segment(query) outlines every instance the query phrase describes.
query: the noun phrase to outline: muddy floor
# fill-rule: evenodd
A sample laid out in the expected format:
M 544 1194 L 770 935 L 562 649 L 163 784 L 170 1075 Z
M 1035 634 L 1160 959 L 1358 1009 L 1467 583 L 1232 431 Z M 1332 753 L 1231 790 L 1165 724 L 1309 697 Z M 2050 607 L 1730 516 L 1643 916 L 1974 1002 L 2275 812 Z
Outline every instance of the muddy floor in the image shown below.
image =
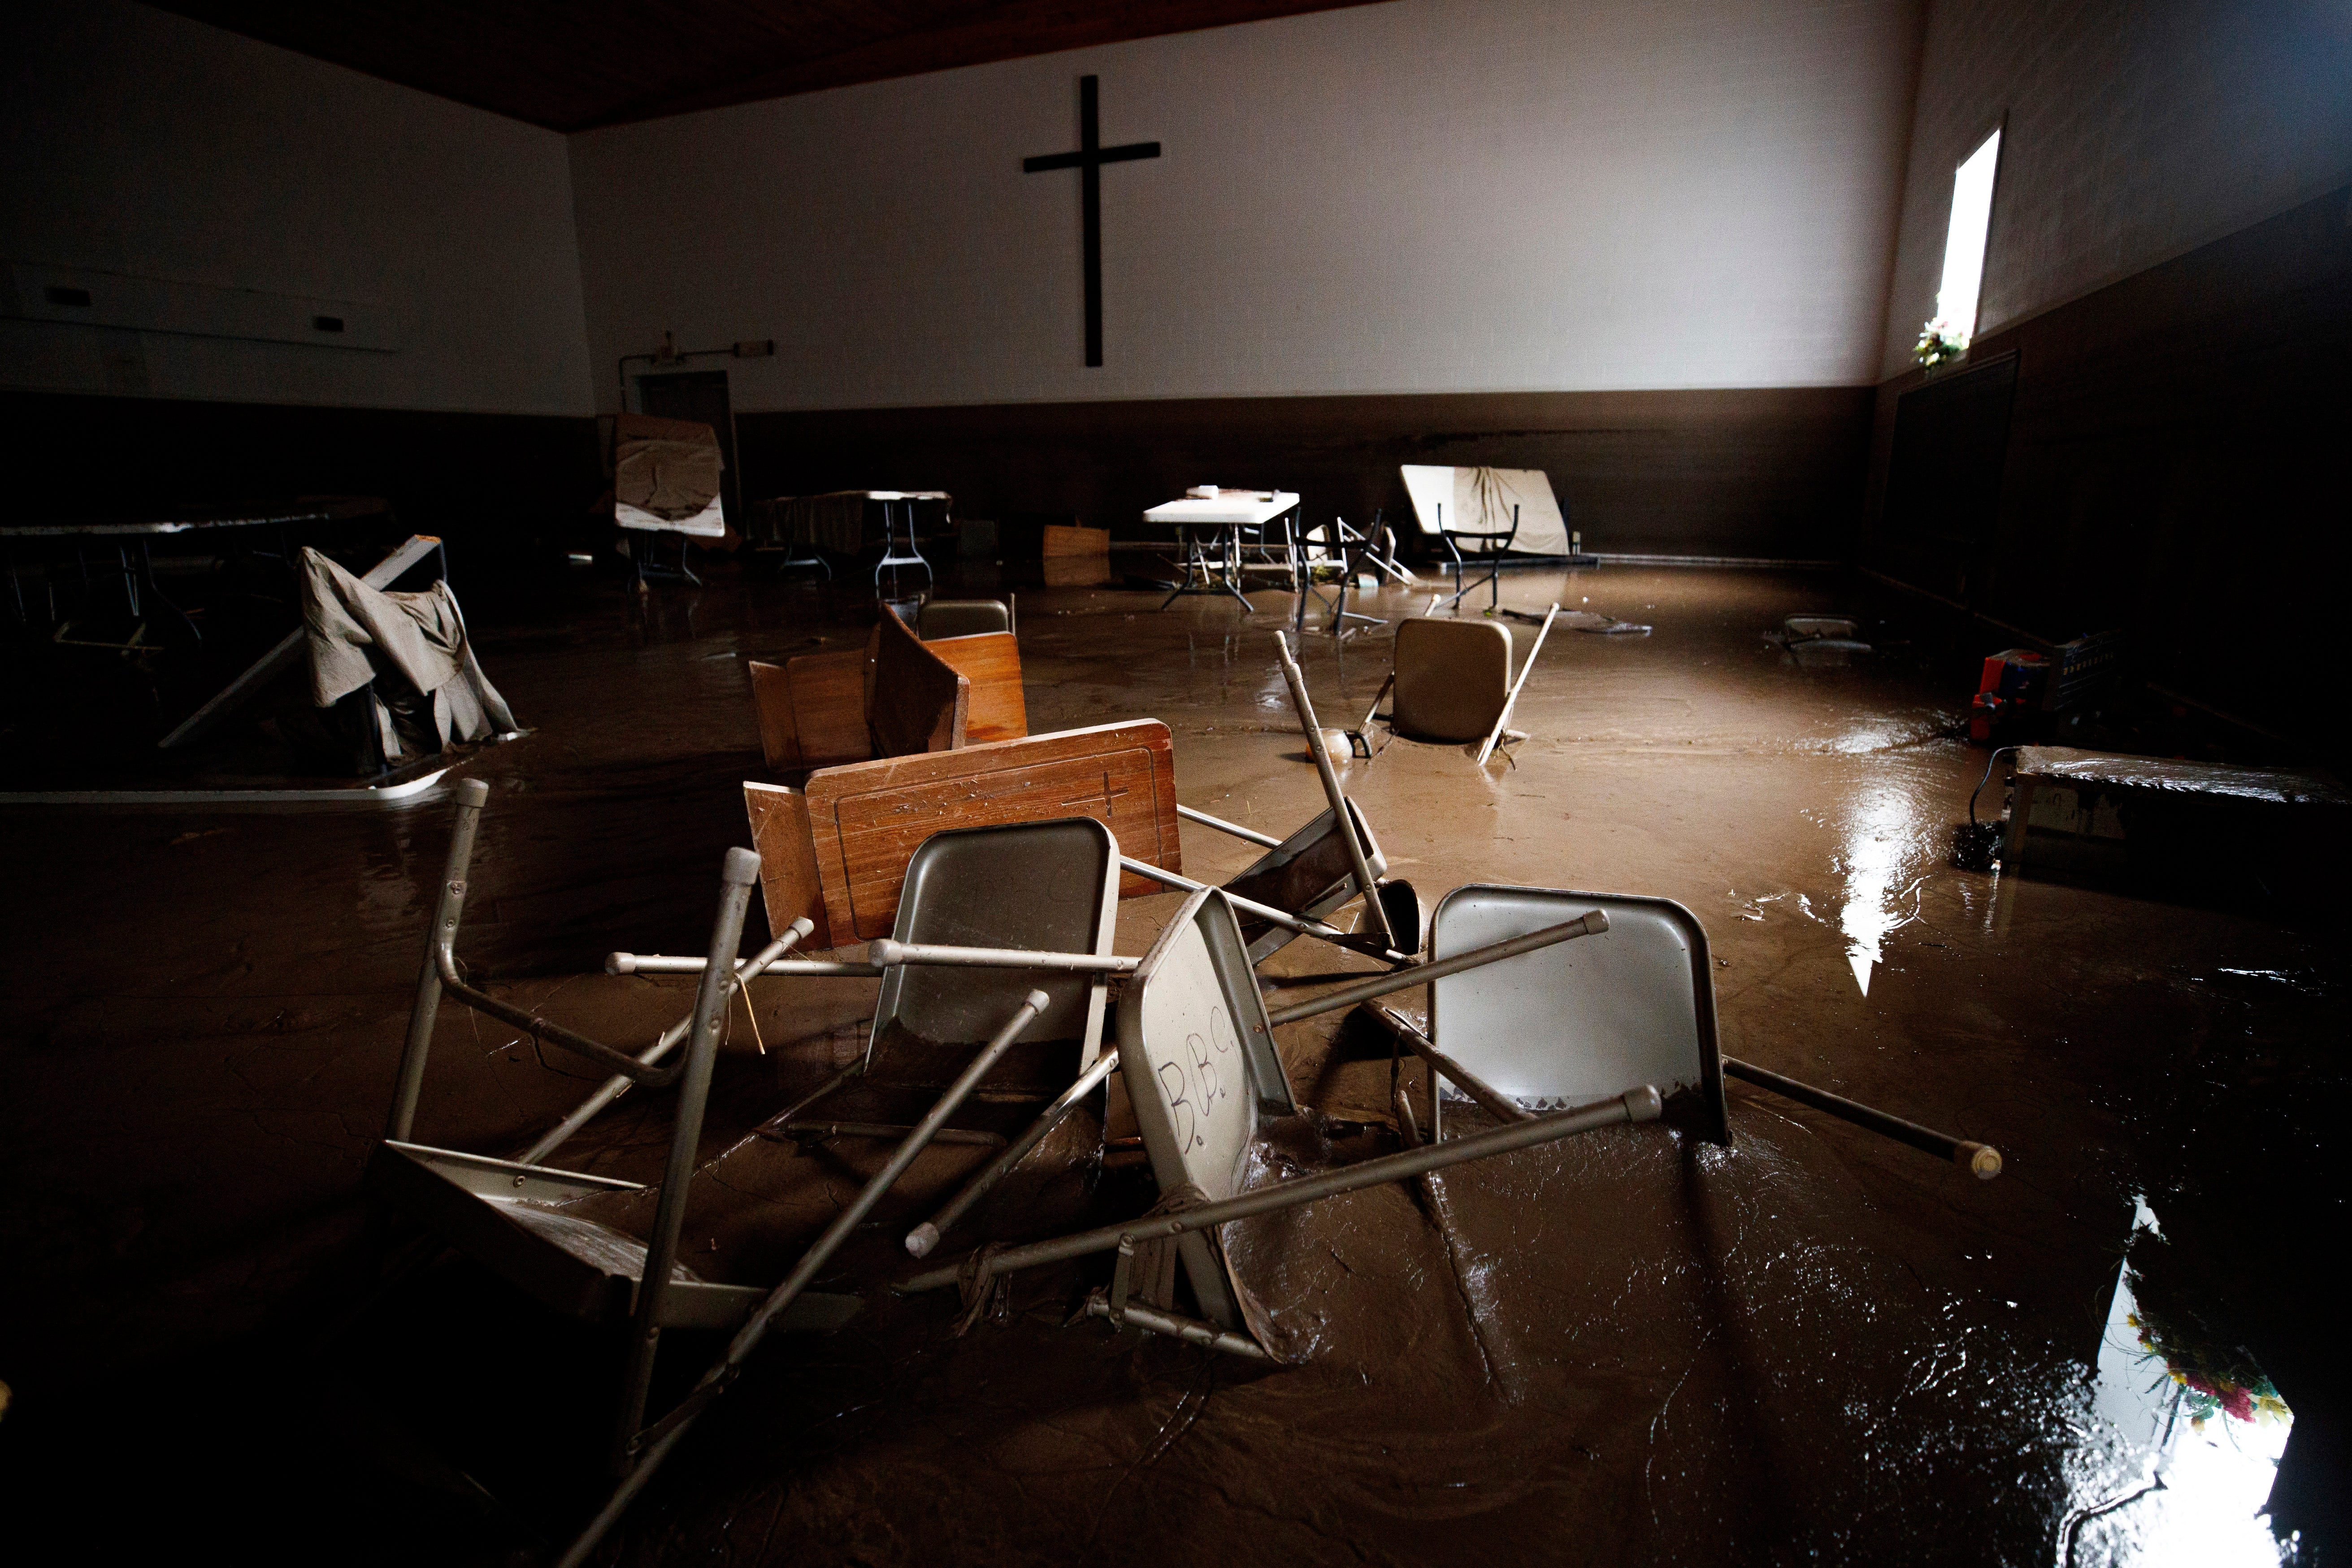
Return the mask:
M 1706 926 L 1726 1051 L 2002 1150 L 2008 1170 L 1990 1183 L 1735 1083 L 1729 1150 L 1663 1127 L 1622 1128 L 1237 1226 L 1234 1253 L 1299 1359 L 1274 1369 L 1068 1318 L 1102 1268 L 1040 1269 L 961 1337 L 953 1292 L 899 1300 L 879 1287 L 911 1271 L 897 1238 L 982 1155 L 936 1151 L 819 1283 L 868 1299 L 848 1329 L 772 1342 L 606 1543 L 612 1563 L 1892 1562 L 2257 1563 L 2338 1560 L 2347 1367 L 2326 1260 L 2345 1238 L 2346 967 L 2330 915 L 1959 871 L 1948 855 L 1987 759 L 1959 739 L 1969 650 L 1841 575 L 1614 568 L 1510 576 L 1503 599 L 1645 624 L 1648 635 L 1555 631 L 1513 721 L 1528 737 L 1483 773 L 1460 749 L 1393 741 L 1345 780 L 1425 902 L 1475 880 L 1665 895 Z M 0 810 L 10 935 L 0 1068 L 0 1377 L 10 1533 L 73 1542 L 77 1562 L 219 1552 L 247 1561 L 520 1563 L 561 1544 L 595 1503 L 617 1373 L 617 1341 L 557 1319 L 463 1261 L 383 1283 L 405 1238 L 361 1201 L 359 1173 L 383 1127 L 450 810 L 439 792 L 396 809 Z M 762 774 L 743 662 L 861 641 L 871 604 L 730 570 L 698 591 L 570 581 L 484 592 L 468 605 L 486 668 L 532 733 L 467 765 L 490 786 L 462 954 L 499 995 L 597 1035 L 646 1038 L 687 1008 L 685 982 L 603 973 L 604 952 L 701 952 L 726 847 L 747 840 L 740 783 Z M 1322 807 L 1274 655 L 1292 603 L 1043 588 L 1019 595 L 1032 731 L 1150 715 L 1171 726 L 1182 801 L 1279 835 Z M 730 1021 L 704 1143 L 714 1172 L 688 1244 L 709 1276 L 766 1284 L 876 1164 L 873 1148 L 759 1141 L 751 1130 L 860 1047 L 872 982 L 764 980 Z M 421 1142 L 501 1154 L 524 1146 L 596 1082 L 594 1071 L 453 1007 L 444 1012 L 416 1131 Z M 1339 1123 L 1333 1163 L 1395 1147 L 1387 1047 L 1325 1020 L 1283 1032 L 1299 1096 Z M 961 1242 L 1150 1203 L 1135 1163 L 1076 1138 L 1051 1177 L 998 1200 Z M 1358 721 L 1387 672 L 1386 631 L 1307 637 L 1304 664 L 1327 725 Z M 635 1094 L 579 1138 L 562 1163 L 652 1181 L 669 1134 L 661 1095 Z M 1860 613 L 1874 651 L 1802 662 L 1763 634 L 1809 609 Z M 1299 943 L 1266 966 L 1282 999 L 1361 963 Z M 1185 869 L 1217 880 L 1256 851 L 1187 824 Z M 1120 952 L 1141 952 L 1176 900 L 1122 904 Z M 683 1332 L 664 1343 L 668 1393 L 718 1349 Z

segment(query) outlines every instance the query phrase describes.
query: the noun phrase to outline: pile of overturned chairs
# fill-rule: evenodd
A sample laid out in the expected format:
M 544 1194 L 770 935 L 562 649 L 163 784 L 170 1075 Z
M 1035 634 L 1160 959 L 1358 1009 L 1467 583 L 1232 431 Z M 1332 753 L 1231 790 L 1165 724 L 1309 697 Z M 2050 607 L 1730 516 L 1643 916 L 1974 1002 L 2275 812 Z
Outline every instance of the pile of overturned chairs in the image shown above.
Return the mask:
M 1287 643 L 1281 661 L 1328 808 L 1285 840 L 1186 809 L 1185 817 L 1264 846 L 1261 859 L 1219 888 L 1126 856 L 1102 820 L 1067 816 L 955 828 L 923 840 L 907 864 L 889 937 L 872 940 L 862 963 L 793 957 L 815 925 L 802 918 L 748 959 L 738 949 L 761 861 L 749 848 L 728 851 L 707 953 L 699 958 L 612 957 L 616 972 L 699 973 L 691 1012 L 640 1052 L 625 1051 L 498 999 L 464 979 L 456 952 L 485 784 L 462 784 L 386 1136 L 370 1161 L 370 1186 L 407 1217 L 559 1311 L 626 1326 L 627 1352 L 611 1454 L 615 1489 L 562 1561 L 580 1563 L 770 1331 L 836 1329 L 860 1309 L 857 1296 L 809 1289 L 834 1256 L 934 1142 L 960 1139 L 995 1150 L 904 1243 L 915 1259 L 929 1259 L 983 1200 L 1118 1073 L 1159 1197 L 1136 1216 L 1040 1241 L 989 1245 L 884 1286 L 903 1292 L 959 1289 L 971 1318 L 1015 1270 L 1115 1253 L 1110 1279 L 1087 1298 L 1087 1315 L 1255 1360 L 1282 1359 L 1265 1315 L 1228 1264 L 1220 1227 L 1249 1217 L 1661 1114 L 1727 1145 L 1727 1073 L 1991 1177 L 2000 1154 L 1720 1055 L 1706 931 L 1686 908 L 1665 899 L 1488 884 L 1454 889 L 1426 921 L 1412 886 L 1390 878 L 1370 825 L 1343 792 Z M 852 1136 L 890 1141 L 890 1155 L 772 1288 L 703 1280 L 680 1253 L 719 1037 L 735 989 L 761 975 L 874 977 L 881 985 L 863 1051 L 761 1129 L 781 1138 Z M 415 1142 L 414 1121 L 439 1005 L 447 998 L 612 1074 L 575 1111 L 511 1160 L 460 1152 Z M 1252 1155 L 1272 1122 L 1302 1114 L 1275 1036 L 1284 1025 L 1354 1007 L 1429 1069 L 1423 1110 L 1397 1091 L 1398 1151 L 1282 1180 Z M 647 1219 L 641 1185 L 547 1165 L 548 1157 L 633 1086 L 677 1091 L 669 1155 Z M 1257 966 L 1301 937 L 1370 957 L 1383 967 L 1291 1005 L 1269 1006 Z M 667 1328 L 733 1331 L 724 1352 L 672 1407 L 649 1420 L 646 1406 L 659 1336 Z M 1112 952 L 1123 875 L 1184 894 L 1181 906 L 1142 955 Z M 1427 986 L 1426 1028 L 1377 1004 L 1379 997 Z M 1449 1137 L 1447 1101 L 1480 1109 L 1491 1125 Z

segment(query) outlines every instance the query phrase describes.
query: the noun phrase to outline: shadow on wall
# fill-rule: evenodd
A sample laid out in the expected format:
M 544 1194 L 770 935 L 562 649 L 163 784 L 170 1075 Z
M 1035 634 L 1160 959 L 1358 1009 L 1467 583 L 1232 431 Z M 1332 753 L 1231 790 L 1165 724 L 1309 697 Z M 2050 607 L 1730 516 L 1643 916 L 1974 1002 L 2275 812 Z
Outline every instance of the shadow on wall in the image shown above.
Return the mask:
M 964 516 L 1073 515 L 1121 539 L 1148 536 L 1139 513 L 1199 484 L 1275 487 L 1300 492 L 1310 525 L 1337 513 L 1360 523 L 1382 507 L 1392 522 L 1412 515 L 1398 467 L 1408 462 L 1544 468 L 1591 550 L 1843 560 L 1859 525 L 1873 395 L 1868 387 L 1718 391 L 1449 395 L 1147 401 L 737 415 L 746 494 L 757 498 L 856 488 L 946 489 Z
M 0 398 L 12 450 L 23 454 L 1 511 L 10 522 L 98 516 L 161 517 L 175 510 L 283 502 L 299 495 L 347 494 L 385 497 L 407 529 L 446 537 L 473 565 L 514 562 L 589 531 L 588 508 L 604 487 L 593 419 L 246 404 L 10 392 Z
M 2352 710 L 2342 682 L 2344 595 L 2352 557 L 2343 522 L 2344 366 L 2352 363 L 2352 186 L 2042 314 L 1979 338 L 1962 364 L 1927 377 L 1913 372 L 1877 389 L 1869 514 L 1858 559 L 1865 567 L 1992 624 L 1988 633 L 2059 642 L 2088 631 L 2125 628 L 2140 675 L 2154 684 L 2340 761 Z

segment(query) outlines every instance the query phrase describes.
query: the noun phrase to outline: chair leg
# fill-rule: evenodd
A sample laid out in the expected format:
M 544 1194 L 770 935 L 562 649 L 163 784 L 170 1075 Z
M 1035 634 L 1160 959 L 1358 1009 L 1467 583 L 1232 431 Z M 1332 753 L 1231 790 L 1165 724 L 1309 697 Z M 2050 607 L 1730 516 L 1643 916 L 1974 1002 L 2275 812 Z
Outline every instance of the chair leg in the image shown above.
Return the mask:
M 644 1424 L 644 1415 L 661 1331 L 662 1305 L 669 1289 L 715 1062 L 719 1036 L 730 1004 L 749 893 L 758 879 L 759 862 L 751 850 L 736 849 L 728 852 L 718 913 L 714 922 L 688 1040 L 685 1066 L 679 1079 L 672 1141 L 638 1288 L 612 1459 L 614 1473 L 625 1476 L 635 1464 L 631 1446 Z

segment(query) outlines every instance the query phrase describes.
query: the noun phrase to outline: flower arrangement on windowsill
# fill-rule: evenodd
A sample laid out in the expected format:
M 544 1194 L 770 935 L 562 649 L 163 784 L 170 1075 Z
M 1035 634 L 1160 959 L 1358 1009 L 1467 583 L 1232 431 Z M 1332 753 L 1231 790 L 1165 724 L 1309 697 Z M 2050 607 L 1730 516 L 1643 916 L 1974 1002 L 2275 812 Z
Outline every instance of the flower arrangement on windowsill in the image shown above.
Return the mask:
M 1927 321 L 1915 349 L 1915 358 L 1922 367 L 1930 370 L 1963 357 L 1969 346 L 1970 334 L 1943 318 L 1939 317 Z

